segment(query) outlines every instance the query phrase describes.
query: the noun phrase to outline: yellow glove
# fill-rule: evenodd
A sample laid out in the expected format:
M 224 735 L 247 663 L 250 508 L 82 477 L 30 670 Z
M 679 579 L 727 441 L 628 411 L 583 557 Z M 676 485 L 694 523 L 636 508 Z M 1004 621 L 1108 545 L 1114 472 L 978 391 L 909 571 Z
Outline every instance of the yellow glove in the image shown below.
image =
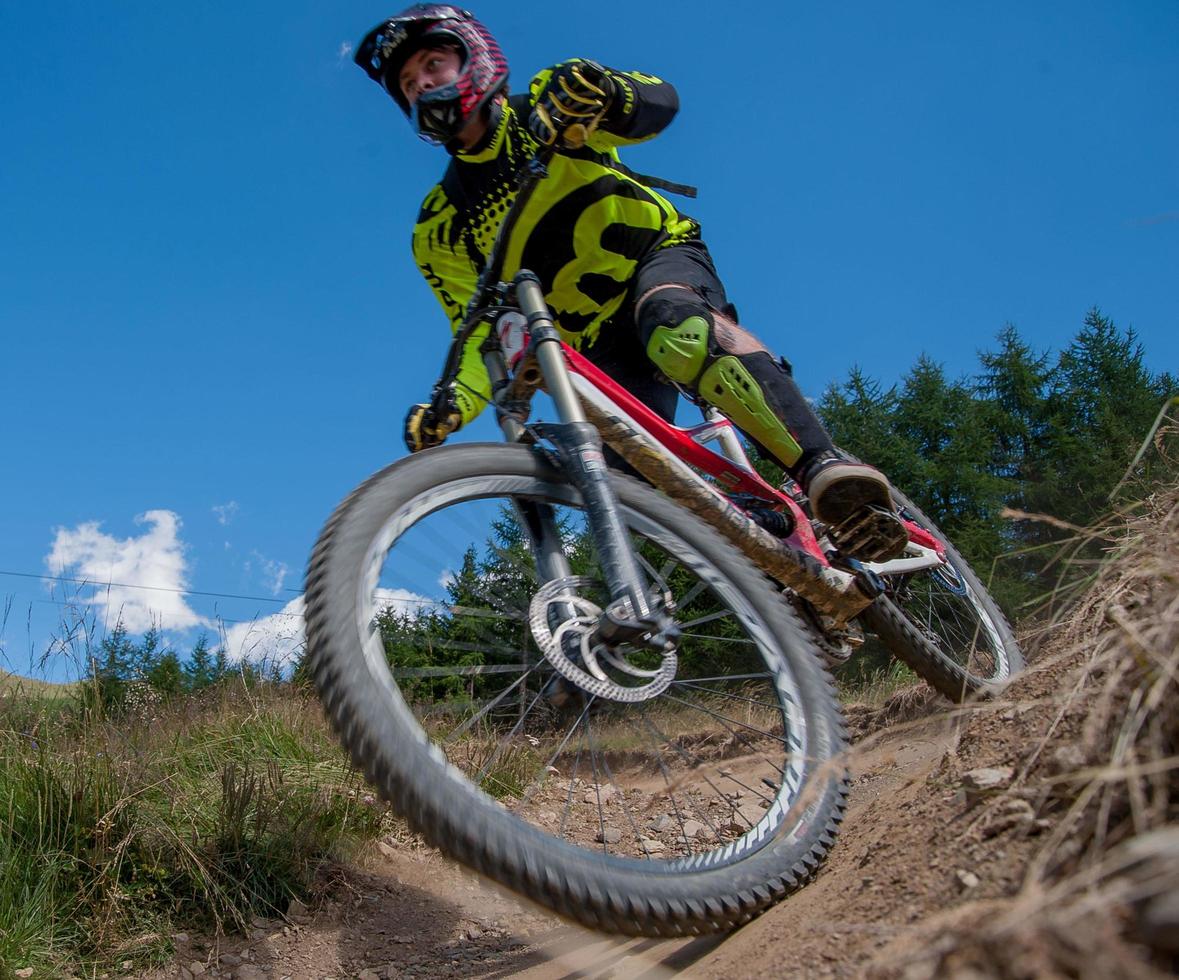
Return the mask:
M 410 407 L 405 420 L 404 433 L 405 443 L 410 452 L 414 453 L 442 444 L 450 434 L 458 430 L 462 424 L 462 417 L 452 400 L 447 399 L 440 414 L 431 404 L 419 403 Z
M 602 67 L 590 61 L 581 61 L 557 66 L 537 100 L 529 119 L 529 127 L 534 136 L 546 146 L 561 140 L 565 145 L 574 148 L 580 147 L 601 122 L 611 108 L 617 94 L 617 84 Z

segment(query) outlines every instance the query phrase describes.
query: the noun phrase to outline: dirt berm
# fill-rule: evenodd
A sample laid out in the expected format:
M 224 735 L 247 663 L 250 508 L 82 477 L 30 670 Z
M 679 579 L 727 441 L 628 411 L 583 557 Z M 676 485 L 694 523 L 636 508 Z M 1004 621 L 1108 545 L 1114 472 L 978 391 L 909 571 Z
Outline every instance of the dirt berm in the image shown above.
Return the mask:
M 1095 536 L 1091 546 L 1106 554 L 1086 591 L 1066 612 L 1025 638 L 1035 660 L 1001 699 L 952 710 L 922 689 L 901 693 L 880 709 L 851 708 L 853 791 L 841 838 L 817 881 L 736 933 L 692 941 L 660 942 L 603 937 L 556 921 L 480 884 L 411 839 L 389 841 L 365 870 L 344 870 L 326 884 L 320 905 L 293 909 L 285 922 L 256 922 L 252 937 L 200 943 L 181 937 L 178 963 L 155 976 L 312 977 L 662 977 L 682 972 L 691 977 L 1042 978 L 1151 977 L 1173 975 L 1179 953 L 1179 777 L 1179 493 L 1172 487 Z

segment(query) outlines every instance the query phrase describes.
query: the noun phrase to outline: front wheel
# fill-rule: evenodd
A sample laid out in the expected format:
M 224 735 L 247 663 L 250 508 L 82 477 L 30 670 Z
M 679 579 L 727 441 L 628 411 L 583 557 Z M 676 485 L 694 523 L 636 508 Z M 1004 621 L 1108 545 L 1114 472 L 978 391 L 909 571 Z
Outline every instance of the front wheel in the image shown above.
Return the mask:
M 937 567 L 910 574 L 888 572 L 890 562 L 879 566 L 888 590 L 860 615 L 861 621 L 880 638 L 885 647 L 941 693 L 957 703 L 971 696 L 994 695 L 1026 665 L 1008 621 L 969 565 L 939 529 L 908 497 L 893 488 L 892 494 L 900 514 L 934 536 L 944 549 L 946 560 Z
M 670 608 L 682 632 L 674 653 L 577 643 L 576 617 L 589 621 L 608 601 L 592 550 L 580 497 L 559 472 L 525 446 L 495 444 L 446 447 L 411 456 L 374 476 L 340 506 L 324 528 L 308 567 L 306 600 L 308 664 L 332 724 L 359 767 L 416 830 L 449 856 L 565 916 L 606 931 L 667 937 L 727 929 L 745 922 L 811 878 L 833 841 L 845 802 L 844 733 L 835 694 L 814 646 L 788 606 L 728 543 L 651 488 L 622 476 L 612 480 L 650 595 Z M 546 583 L 536 574 L 526 527 L 540 509 L 557 529 L 569 575 Z

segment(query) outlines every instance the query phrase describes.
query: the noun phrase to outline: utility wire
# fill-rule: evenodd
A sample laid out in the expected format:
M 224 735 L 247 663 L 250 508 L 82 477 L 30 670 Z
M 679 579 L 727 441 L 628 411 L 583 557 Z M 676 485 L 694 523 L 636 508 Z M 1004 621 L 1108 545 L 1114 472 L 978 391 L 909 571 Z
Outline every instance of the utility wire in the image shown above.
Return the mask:
M 48 605 L 58 608 L 75 608 L 79 603 L 65 599 L 48 599 L 38 598 L 17 593 L 3 593 L 6 598 L 39 605 Z M 257 618 L 243 619 L 234 619 L 225 617 L 215 613 L 212 618 L 216 623 L 220 623 L 233 625 L 257 622 Z M 269 619 L 282 618 L 303 619 L 302 614 L 277 612 L 265 617 Z M 83 606 L 88 604 L 82 601 Z
M 98 589 L 109 588 L 134 589 L 184 595 L 254 601 L 285 605 L 290 601 L 282 598 L 181 589 L 166 587 L 100 581 L 62 576 L 54 576 L 36 573 L 18 572 L 0 569 L 0 575 L 53 582 L 69 583 Z M 443 607 L 452 612 L 475 616 L 492 616 L 496 618 L 525 618 L 517 610 L 515 616 L 504 612 L 494 613 L 484 609 L 449 604 L 435 599 L 412 597 L 396 597 L 394 602 L 434 607 Z M 305 590 L 288 587 L 282 591 L 300 595 L 304 594 Z
M 164 592 L 175 594 L 265 602 L 279 604 L 284 604 L 288 601 L 280 598 L 193 590 L 144 585 L 110 582 L 51 575 L 0 570 L 0 575 L 74 584 L 97 588 L 122 588 Z M 303 590 L 288 589 L 284 590 L 302 594 Z

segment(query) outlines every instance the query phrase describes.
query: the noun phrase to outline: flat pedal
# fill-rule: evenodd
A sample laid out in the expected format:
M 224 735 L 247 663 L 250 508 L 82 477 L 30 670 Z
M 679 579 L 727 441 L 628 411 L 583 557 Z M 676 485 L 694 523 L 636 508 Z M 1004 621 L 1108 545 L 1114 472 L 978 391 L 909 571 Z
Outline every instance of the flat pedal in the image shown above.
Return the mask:
M 827 533 L 843 555 L 861 561 L 876 562 L 890 560 L 902 554 L 909 540 L 905 525 L 897 515 L 889 509 L 875 505 L 866 505 L 840 524 L 829 528 Z

